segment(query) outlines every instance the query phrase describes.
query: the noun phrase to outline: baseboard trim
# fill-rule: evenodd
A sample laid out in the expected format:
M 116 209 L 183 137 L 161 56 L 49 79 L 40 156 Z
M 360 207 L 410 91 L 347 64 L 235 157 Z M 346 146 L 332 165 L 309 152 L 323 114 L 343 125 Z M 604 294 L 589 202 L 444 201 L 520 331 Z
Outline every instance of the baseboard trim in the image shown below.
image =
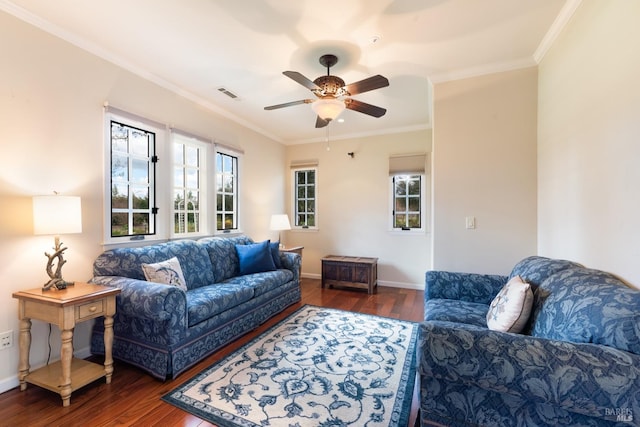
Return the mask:
M 0 393 L 3 393 L 19 386 L 19 383 L 18 376 L 16 375 L 0 380 Z
M 424 290 L 424 284 L 419 283 L 417 284 L 412 283 L 400 282 L 386 281 L 378 280 L 378 286 L 390 287 L 407 289 L 418 290 Z M 301 275 L 302 278 L 307 278 L 321 280 L 321 274 L 303 273 Z

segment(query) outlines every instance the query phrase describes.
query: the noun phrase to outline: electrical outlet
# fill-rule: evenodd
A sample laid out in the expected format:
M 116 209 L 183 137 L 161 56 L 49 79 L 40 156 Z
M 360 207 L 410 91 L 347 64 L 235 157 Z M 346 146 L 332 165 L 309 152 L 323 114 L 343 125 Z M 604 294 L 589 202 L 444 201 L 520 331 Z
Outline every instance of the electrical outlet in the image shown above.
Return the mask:
M 6 332 L 0 333 L 0 350 L 2 350 L 10 348 L 13 346 L 13 331 L 8 331 Z

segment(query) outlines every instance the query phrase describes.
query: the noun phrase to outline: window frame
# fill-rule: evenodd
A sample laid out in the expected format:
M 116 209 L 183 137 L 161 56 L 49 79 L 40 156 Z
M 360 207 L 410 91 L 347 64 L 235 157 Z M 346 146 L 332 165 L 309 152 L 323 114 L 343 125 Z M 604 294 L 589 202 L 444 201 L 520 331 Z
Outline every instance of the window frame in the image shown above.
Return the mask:
M 180 238 L 201 237 L 209 234 L 210 224 L 208 213 L 209 200 L 208 179 L 208 175 L 209 151 L 212 150 L 211 144 L 197 137 L 184 135 L 182 133 L 173 131 L 171 135 L 171 192 L 170 196 L 171 200 L 171 214 L 169 218 L 170 234 L 172 238 Z M 198 193 L 198 209 L 193 209 L 193 214 L 198 216 L 198 230 L 180 232 L 176 231 L 176 215 L 181 213 L 189 216 L 188 208 L 181 212 L 176 209 L 175 198 L 176 192 L 180 189 L 186 191 L 190 189 L 197 189 Z M 178 163 L 175 150 L 178 143 L 186 148 L 190 147 L 198 150 L 197 183 L 196 187 L 191 188 L 187 184 L 186 170 L 195 168 L 191 165 L 188 165 L 184 157 L 182 163 Z M 182 187 L 177 187 L 176 176 L 177 168 L 182 168 Z M 183 152 L 183 156 L 187 154 Z
M 214 235 L 234 233 L 242 233 L 241 228 L 241 219 L 240 215 L 241 211 L 240 188 L 241 188 L 242 153 L 237 151 L 224 148 L 216 145 L 213 154 L 214 171 L 213 176 L 214 181 L 213 186 L 214 187 L 212 204 L 214 208 L 215 215 L 213 217 L 213 231 Z M 221 229 L 218 228 L 218 216 L 219 212 L 218 207 L 218 178 L 219 174 L 218 165 L 218 154 L 231 157 L 235 159 L 236 170 L 233 175 L 234 183 L 234 191 L 233 195 L 235 204 L 234 211 L 235 224 L 235 228 Z
M 297 230 L 319 230 L 319 224 L 318 205 L 319 197 L 318 185 L 319 179 L 319 172 L 317 166 L 302 166 L 298 167 L 291 168 L 292 192 L 292 216 L 293 220 L 292 229 Z M 303 171 L 307 172 L 312 171 L 314 172 L 314 209 L 313 213 L 314 217 L 314 226 L 304 226 L 298 225 L 298 173 Z M 305 200 L 309 200 L 307 197 Z
M 104 118 L 104 177 L 103 181 L 104 189 L 103 201 L 104 200 L 103 236 L 105 244 L 118 244 L 135 241 L 153 241 L 166 239 L 167 234 L 163 226 L 163 217 L 165 205 L 162 195 L 158 193 L 157 189 L 162 188 L 164 169 L 159 159 L 164 156 L 163 150 L 166 130 L 163 126 L 152 121 L 148 121 L 124 114 L 107 111 Z M 153 153 L 149 153 L 148 159 L 154 159 L 155 162 L 149 161 L 149 210 L 155 224 L 149 226 L 149 233 L 131 234 L 116 236 L 112 235 L 112 195 L 113 184 L 112 167 L 113 157 L 112 125 L 114 123 L 154 135 L 152 146 Z M 126 182 L 132 182 L 131 174 Z M 130 165 L 128 174 L 132 173 Z
M 391 232 L 415 234 L 422 233 L 426 233 L 428 229 L 427 224 L 427 177 L 426 173 L 399 173 L 397 174 L 389 175 L 389 206 L 390 210 L 388 215 L 389 221 L 389 229 Z M 395 190 L 395 181 L 397 177 L 408 177 L 406 176 L 413 177 L 414 176 L 419 177 L 420 187 L 419 195 L 420 199 L 419 206 L 420 204 L 420 227 L 405 228 L 395 226 L 396 197 Z

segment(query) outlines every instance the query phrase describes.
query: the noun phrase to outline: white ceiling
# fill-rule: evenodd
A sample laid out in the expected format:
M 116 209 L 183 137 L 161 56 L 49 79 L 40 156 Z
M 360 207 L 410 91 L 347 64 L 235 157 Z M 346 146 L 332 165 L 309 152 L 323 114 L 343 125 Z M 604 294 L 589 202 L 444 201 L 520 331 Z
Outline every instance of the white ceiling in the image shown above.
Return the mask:
M 579 0 L 182 0 L 0 0 L 1 9 L 202 104 L 212 110 L 285 144 L 300 143 L 325 140 L 327 128 L 331 139 L 431 128 L 431 98 L 430 83 L 534 65 L 577 6 Z M 379 73 L 389 79 L 390 86 L 352 97 L 385 108 L 386 115 L 377 119 L 348 109 L 340 116 L 345 122 L 333 122 L 325 129 L 315 129 L 315 115 L 308 104 L 265 112 L 265 106 L 313 97 L 310 91 L 282 74 L 286 70 L 298 71 L 313 81 L 327 71 L 317 60 L 324 53 L 334 53 L 340 60 L 330 71 L 349 84 Z M 240 97 L 234 101 L 218 91 L 222 86 Z

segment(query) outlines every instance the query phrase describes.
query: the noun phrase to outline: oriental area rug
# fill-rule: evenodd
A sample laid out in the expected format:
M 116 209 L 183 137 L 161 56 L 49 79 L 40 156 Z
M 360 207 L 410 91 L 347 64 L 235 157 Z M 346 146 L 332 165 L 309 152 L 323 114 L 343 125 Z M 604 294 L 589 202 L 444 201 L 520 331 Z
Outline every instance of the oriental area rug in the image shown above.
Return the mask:
M 218 426 L 227 427 L 247 426 L 298 427 L 367 426 L 374 427 L 407 426 L 415 381 L 415 350 L 417 331 L 417 323 L 363 314 L 306 305 L 226 358 L 216 363 L 164 396 L 163 400 Z

